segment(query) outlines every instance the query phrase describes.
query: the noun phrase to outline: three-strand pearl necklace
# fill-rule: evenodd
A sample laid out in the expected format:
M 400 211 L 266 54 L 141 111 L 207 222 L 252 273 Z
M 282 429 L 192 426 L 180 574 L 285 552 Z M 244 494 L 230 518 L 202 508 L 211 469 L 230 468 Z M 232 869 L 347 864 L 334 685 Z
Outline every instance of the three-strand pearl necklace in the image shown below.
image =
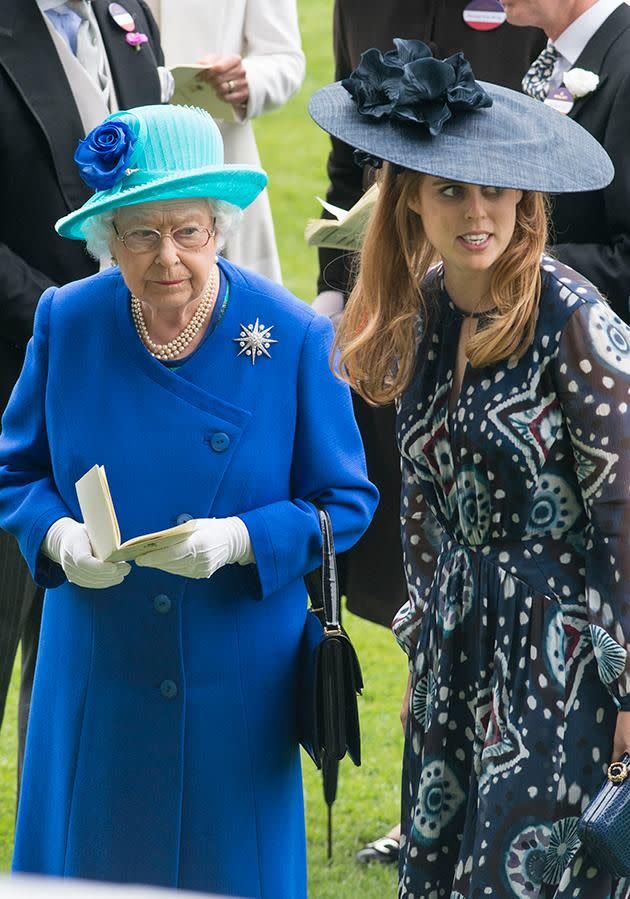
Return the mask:
M 187 325 L 177 337 L 165 344 L 156 343 L 150 338 L 145 320 L 141 302 L 135 295 L 131 295 L 131 310 L 134 323 L 139 336 L 151 355 L 161 360 L 171 360 L 177 358 L 193 340 L 204 325 L 215 304 L 218 284 L 218 267 L 214 265 L 210 279 L 194 314 Z

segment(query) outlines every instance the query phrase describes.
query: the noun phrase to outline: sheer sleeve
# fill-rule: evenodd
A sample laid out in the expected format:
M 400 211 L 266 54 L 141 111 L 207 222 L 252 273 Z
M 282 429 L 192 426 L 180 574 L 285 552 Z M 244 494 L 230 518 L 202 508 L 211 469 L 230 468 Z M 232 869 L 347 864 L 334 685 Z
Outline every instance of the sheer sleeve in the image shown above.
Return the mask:
M 408 591 L 408 600 L 396 614 L 392 627 L 397 640 L 412 662 L 418 638 L 418 634 L 432 582 L 443 531 L 439 523 L 431 511 L 420 491 L 419 479 L 413 470 L 410 462 L 403 457 L 402 462 L 401 523 L 404 568 Z
M 556 366 L 558 394 L 564 411 L 573 450 L 576 471 L 588 520 L 586 532 L 586 597 L 593 648 L 600 677 L 621 709 L 630 710 L 630 416 L 630 330 L 605 303 L 585 303 L 572 314 L 562 334 Z

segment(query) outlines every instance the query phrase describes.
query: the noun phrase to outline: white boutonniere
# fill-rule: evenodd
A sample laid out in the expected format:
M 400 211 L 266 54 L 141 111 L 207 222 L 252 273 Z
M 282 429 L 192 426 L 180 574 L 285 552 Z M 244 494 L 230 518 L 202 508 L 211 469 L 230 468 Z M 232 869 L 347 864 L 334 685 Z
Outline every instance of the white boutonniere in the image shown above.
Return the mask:
M 596 73 L 580 68 L 573 68 L 564 73 L 563 80 L 565 85 L 575 99 L 581 98 L 595 91 L 599 85 L 600 79 Z

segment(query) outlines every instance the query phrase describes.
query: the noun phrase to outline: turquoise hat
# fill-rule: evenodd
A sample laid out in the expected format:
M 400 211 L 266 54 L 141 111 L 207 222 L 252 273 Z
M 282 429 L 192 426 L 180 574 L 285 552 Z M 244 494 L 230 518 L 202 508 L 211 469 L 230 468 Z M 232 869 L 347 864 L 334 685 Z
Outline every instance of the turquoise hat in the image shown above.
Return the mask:
M 202 109 L 184 106 L 154 105 L 116 112 L 95 128 L 80 142 L 74 157 L 83 180 L 96 191 L 83 206 L 56 222 L 56 230 L 62 236 L 78 240 L 85 239 L 84 227 L 88 220 L 109 210 L 146 202 L 188 198 L 210 198 L 227 202 L 241 208 L 247 207 L 265 187 L 268 179 L 265 172 L 257 168 L 224 164 L 223 142 L 219 129 L 210 115 Z

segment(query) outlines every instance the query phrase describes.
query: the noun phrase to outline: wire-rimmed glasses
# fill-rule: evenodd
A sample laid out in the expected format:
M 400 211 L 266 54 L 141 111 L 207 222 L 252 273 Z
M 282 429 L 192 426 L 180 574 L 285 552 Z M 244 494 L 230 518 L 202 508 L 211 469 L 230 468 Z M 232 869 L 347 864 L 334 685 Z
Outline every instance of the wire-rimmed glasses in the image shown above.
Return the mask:
M 114 222 L 113 226 L 117 240 L 121 241 L 130 252 L 138 254 L 158 251 L 163 238 L 169 237 L 178 248 L 184 250 L 199 249 L 206 246 L 215 233 L 214 229 L 193 225 L 181 226 L 171 231 L 163 232 L 156 229 L 146 228 L 137 228 L 129 230 L 120 235 Z

